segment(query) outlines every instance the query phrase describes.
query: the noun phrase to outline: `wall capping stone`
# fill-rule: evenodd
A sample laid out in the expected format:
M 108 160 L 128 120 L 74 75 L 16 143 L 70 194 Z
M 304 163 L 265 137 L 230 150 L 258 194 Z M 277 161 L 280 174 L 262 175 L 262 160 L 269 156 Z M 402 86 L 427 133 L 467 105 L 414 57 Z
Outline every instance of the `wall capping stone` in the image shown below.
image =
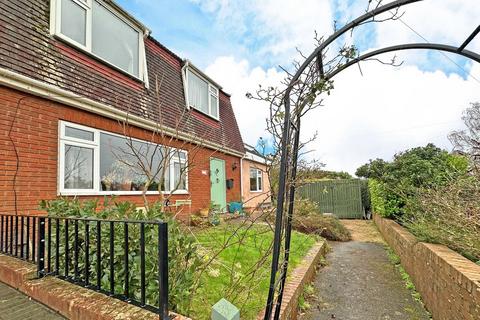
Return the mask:
M 326 241 L 319 241 L 307 253 L 300 264 L 293 271 L 287 279 L 284 290 L 280 315 L 279 320 L 294 320 L 297 318 L 298 308 L 298 300 L 303 291 L 304 287 L 313 280 L 316 272 L 316 268 L 320 262 L 321 258 L 325 256 L 328 247 Z M 265 309 L 257 315 L 257 320 L 263 319 L 265 314 Z
M 30 263 L 15 258 L 0 254 L 0 281 L 16 289 L 37 301 L 45 305 L 69 319 L 78 320 L 82 319 L 109 320 L 134 320 L 138 319 L 147 320 L 159 320 L 158 314 L 157 314 L 94 291 L 67 282 L 54 277 L 47 277 L 36 280 L 36 266 Z M 171 313 L 171 319 L 178 320 L 191 320 L 188 318 L 177 314 Z
M 443 245 L 420 242 L 409 232 L 394 221 L 374 215 L 374 221 L 386 241 L 400 258 L 402 266 L 411 277 L 427 309 L 432 315 L 434 320 L 480 320 L 480 266 L 467 259 Z

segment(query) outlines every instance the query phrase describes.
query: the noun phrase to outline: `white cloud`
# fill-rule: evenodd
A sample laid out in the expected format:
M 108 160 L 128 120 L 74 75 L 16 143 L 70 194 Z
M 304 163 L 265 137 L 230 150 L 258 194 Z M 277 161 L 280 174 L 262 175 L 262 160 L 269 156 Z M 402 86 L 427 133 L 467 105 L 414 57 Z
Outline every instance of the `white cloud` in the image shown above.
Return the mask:
M 231 0 L 190 0 L 194 3 L 198 4 L 205 12 L 215 15 L 217 24 L 233 37 L 237 37 L 244 44 L 258 49 L 251 53 L 277 61 L 289 63 L 295 53 L 296 47 L 309 52 L 313 47 L 314 30 L 318 30 L 326 34 L 331 33 L 333 18 L 330 1 L 308 0 L 297 1 L 285 0 L 247 0 L 243 1 Z
M 474 30 L 478 26 L 480 14 L 480 7 L 477 0 L 428 0 L 415 3 L 404 7 L 405 14 L 400 19 L 405 23 L 431 42 L 441 42 L 445 44 L 460 45 Z M 391 21 L 380 24 L 378 30 L 377 45 L 383 45 L 402 42 L 410 42 L 412 41 L 423 42 L 423 40 L 406 26 L 398 21 Z
M 336 170 L 346 170 L 353 173 L 357 167 L 375 157 L 389 159 L 398 151 L 432 142 L 444 148 L 451 148 L 446 135 L 451 131 L 462 127 L 461 113 L 471 102 L 480 101 L 480 84 L 474 80 L 465 80 L 455 74 L 448 76 L 441 72 L 423 72 L 415 66 L 403 67 L 396 69 L 373 63 L 363 65 L 363 78 L 354 67 L 335 78 L 335 89 L 330 97 L 325 100 L 325 107 L 315 111 L 307 117 L 303 128 L 307 133 L 318 129 L 319 137 L 312 147 L 319 158 L 326 163 L 328 168 Z M 480 72 L 480 66 L 471 72 Z
M 480 7 L 477 0 L 444 0 L 440 1 L 432 0 L 427 0 L 405 6 L 402 10 L 405 14 L 401 17 L 401 21 L 389 21 L 379 24 L 376 29 L 377 34 L 375 47 L 400 44 L 402 43 L 425 42 L 425 39 L 433 43 L 449 44 L 455 46 L 460 46 L 475 29 L 478 26 L 480 14 Z M 398 55 L 409 64 L 426 65 L 430 63 L 452 65 L 452 62 L 443 54 L 427 55 L 425 51 L 403 52 Z M 468 48 L 473 50 L 480 51 L 480 39 L 476 39 Z M 450 59 L 457 57 L 450 55 Z
M 272 86 L 278 86 L 284 75 L 274 68 L 266 70 L 260 67 L 251 68 L 247 60 L 236 61 L 233 57 L 219 57 L 204 71 L 211 77 L 223 85 L 224 90 L 232 95 L 232 102 L 236 116 L 244 141 L 254 145 L 260 137 L 267 137 L 265 120 L 268 115 L 268 106 L 264 103 L 246 98 L 246 92 L 254 93 L 260 83 L 263 87 Z
M 315 151 L 315 156 L 327 164 L 327 168 L 335 170 L 345 170 L 353 173 L 358 166 L 375 157 L 388 159 L 398 151 L 432 142 L 444 148 L 450 148 L 446 135 L 452 130 L 462 127 L 461 113 L 471 102 L 480 101 L 480 83 L 471 77 L 463 78 L 455 73 L 446 74 L 442 71 L 426 72 L 421 66 L 428 63 L 439 68 L 449 67 L 462 75 L 461 70 L 443 57 L 432 61 L 430 56 L 423 54 L 402 54 L 401 58 L 407 57 L 409 63 L 397 69 L 372 62 L 362 64 L 363 78 L 355 67 L 344 72 L 335 79 L 335 89 L 325 101 L 325 107 L 315 111 L 306 118 L 302 129 L 305 137 L 318 130 L 319 137 L 312 147 Z M 330 34 L 331 11 L 326 1 L 314 1 L 308 5 L 296 6 L 287 0 L 275 1 L 243 2 L 224 0 L 210 0 L 203 3 L 203 9 L 218 15 L 218 20 L 228 28 L 240 27 L 241 32 L 268 41 L 258 46 L 263 55 L 275 55 L 287 64 L 292 56 L 291 50 L 296 46 L 305 48 L 311 45 L 311 35 L 314 29 Z M 268 114 L 268 105 L 245 98 L 245 92 L 254 91 L 258 85 L 275 85 L 283 78 L 283 74 L 275 68 L 266 69 L 258 66 L 263 64 L 250 56 L 239 59 L 231 56 L 217 58 L 205 71 L 225 87 L 225 91 L 232 93 L 232 101 L 240 128 L 245 141 L 254 144 L 265 132 L 265 119 Z M 402 19 L 431 41 L 458 45 L 475 29 L 480 13 L 480 7 L 475 4 L 478 0 L 448 0 L 440 1 L 427 0 L 410 6 Z M 410 42 L 422 42 L 410 31 L 398 21 L 378 25 L 371 47 Z M 476 65 L 466 72 L 480 79 L 480 66 Z M 348 12 L 349 8 L 344 0 L 336 0 L 343 3 L 336 11 Z M 468 49 L 480 50 L 480 39 L 476 39 Z M 355 3 L 355 9 L 361 13 L 360 6 Z M 317 14 L 323 10 L 322 18 Z

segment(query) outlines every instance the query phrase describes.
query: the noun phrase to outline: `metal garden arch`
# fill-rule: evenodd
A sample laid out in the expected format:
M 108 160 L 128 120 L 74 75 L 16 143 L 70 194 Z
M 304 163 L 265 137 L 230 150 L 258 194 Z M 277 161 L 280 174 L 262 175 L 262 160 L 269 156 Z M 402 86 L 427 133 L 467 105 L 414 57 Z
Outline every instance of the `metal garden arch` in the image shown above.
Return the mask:
M 397 0 L 378 7 L 353 20 L 335 32 L 322 43 L 305 60 L 291 80 L 283 98 L 284 108 L 284 119 L 281 146 L 281 155 L 279 185 L 277 200 L 274 241 L 269 292 L 264 316 L 264 320 L 270 320 L 275 306 L 274 320 L 279 319 L 284 286 L 288 267 L 291 233 L 291 226 L 295 193 L 295 185 L 291 184 L 287 191 L 287 177 L 295 179 L 297 171 L 297 166 L 300 130 L 300 117 L 296 117 L 295 124 L 292 120 L 291 115 L 290 96 L 293 86 L 300 78 L 303 72 L 312 62 L 316 62 L 320 76 L 320 80 L 329 80 L 347 68 L 360 62 L 378 55 L 390 52 L 415 49 L 421 49 L 434 50 L 453 53 L 463 56 L 480 63 L 480 54 L 465 49 L 468 45 L 480 32 L 480 24 L 460 47 L 441 44 L 429 43 L 412 43 L 386 47 L 361 55 L 328 74 L 324 74 L 322 52 L 342 35 L 360 25 L 364 22 L 381 14 L 422 0 Z M 284 254 L 284 262 L 279 266 L 282 236 L 285 231 Z M 287 205 L 286 221 L 282 220 Z M 289 149 L 289 144 L 293 143 L 293 148 Z M 280 272 L 277 280 L 277 274 L 280 270 Z M 276 290 L 279 293 L 275 296 Z

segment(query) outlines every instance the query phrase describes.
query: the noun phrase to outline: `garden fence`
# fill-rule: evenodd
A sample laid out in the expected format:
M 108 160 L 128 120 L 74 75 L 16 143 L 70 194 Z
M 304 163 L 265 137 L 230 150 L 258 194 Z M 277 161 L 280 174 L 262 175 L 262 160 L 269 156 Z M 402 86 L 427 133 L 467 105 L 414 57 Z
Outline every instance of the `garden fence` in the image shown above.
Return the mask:
M 361 180 L 331 180 L 319 181 L 307 184 L 299 188 L 299 194 L 301 198 L 308 199 L 317 203 L 322 213 L 331 213 L 339 218 L 356 219 L 361 219 L 364 215 L 365 210 L 362 201 L 362 194 L 361 192 L 362 184 Z
M 37 272 L 39 277 L 52 275 L 81 286 L 86 287 L 149 310 L 158 313 L 162 319 L 168 319 L 168 234 L 167 223 L 154 221 L 106 220 L 90 218 L 31 216 L 13 215 L 0 215 L 0 252 L 27 261 L 37 263 Z

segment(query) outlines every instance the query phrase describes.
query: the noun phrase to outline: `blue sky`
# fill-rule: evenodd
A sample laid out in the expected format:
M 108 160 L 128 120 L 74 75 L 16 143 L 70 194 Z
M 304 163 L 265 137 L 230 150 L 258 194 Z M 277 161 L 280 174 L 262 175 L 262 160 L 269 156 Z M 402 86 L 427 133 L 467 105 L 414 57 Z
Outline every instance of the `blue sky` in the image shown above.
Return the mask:
M 178 0 L 174 1 L 168 0 L 137 0 L 133 1 L 129 0 L 120 0 L 116 1 L 152 30 L 152 34 L 156 39 L 182 57 L 190 59 L 201 68 L 206 68 L 216 57 L 224 55 L 235 55 L 238 57 L 249 54 L 245 50 L 245 41 L 238 39 L 245 39 L 237 35 L 233 35 L 218 27 L 214 14 L 208 14 L 202 9 L 200 5 L 186 0 Z M 251 44 L 251 49 L 255 49 L 255 44 Z
M 229 23 L 218 23 L 218 10 L 207 8 L 209 1 L 169 0 L 118 0 L 117 2 L 151 29 L 155 38 L 181 56 L 190 59 L 201 68 L 205 68 L 218 56 L 250 57 L 252 62 L 265 68 L 280 65 L 288 65 L 289 60 L 282 60 L 283 55 L 271 55 L 266 52 L 262 51 L 262 47 L 271 40 L 272 33 L 258 32 L 256 24 L 255 11 L 245 12 L 240 21 L 241 27 L 235 28 L 236 19 Z M 425 53 L 427 62 L 417 64 L 422 70 L 431 71 L 439 69 L 449 73 L 457 73 L 466 78 L 467 74 L 454 63 L 457 63 L 468 72 L 471 66 L 469 61 L 454 55 L 448 55 L 454 62 L 444 63 L 445 57 L 437 52 Z M 363 13 L 366 1 L 345 0 L 325 1 L 330 3 L 332 8 L 332 17 L 340 27 L 351 19 Z M 358 29 L 356 45 L 362 50 L 368 49 L 375 45 L 377 36 L 377 25 L 369 25 Z M 327 34 L 332 30 L 316 30 L 321 34 Z M 305 38 L 313 38 L 313 29 L 310 34 L 304 34 Z M 415 34 L 414 39 L 419 42 L 424 41 Z M 289 53 L 293 52 L 295 41 L 292 41 L 292 47 Z M 417 26 L 411 27 L 421 29 Z M 333 20 L 329 23 L 333 25 Z M 463 38 L 459 34 L 459 39 Z
M 265 131 L 265 118 L 268 114 L 268 106 L 245 99 L 245 93 L 254 91 L 258 84 L 277 85 L 284 76 L 278 66 L 289 67 L 293 59 L 297 58 L 296 47 L 307 53 L 313 49 L 314 30 L 326 36 L 332 32 L 334 19 L 339 27 L 365 11 L 368 0 L 302 0 L 301 5 L 295 0 L 120 0 L 116 1 L 151 29 L 155 38 L 182 57 L 189 59 L 225 88 L 232 96 L 232 101 L 243 139 L 254 146 L 259 137 L 269 138 Z M 467 60 L 454 55 L 445 56 L 436 52 L 403 52 L 398 54 L 398 59 L 405 62 L 403 66 L 395 68 L 369 63 L 362 63 L 363 76 L 356 67 L 337 77 L 333 94 L 325 99 L 325 106 L 307 118 L 303 127 L 305 137 L 318 131 L 320 137 L 312 144 L 313 156 L 326 163 L 328 169 L 354 171 L 356 167 L 372 158 L 380 157 L 388 159 L 397 151 L 431 142 L 447 149 L 451 147 L 446 137 L 451 130 L 462 128 L 461 113 L 471 102 L 480 101 L 480 67 Z M 361 51 L 401 43 L 424 42 L 410 27 L 431 42 L 459 45 L 480 23 L 480 7 L 477 0 L 425 0 L 407 7 L 401 21 L 369 25 L 357 29 L 353 36 L 345 39 L 359 47 Z M 468 48 L 480 53 L 480 36 Z

